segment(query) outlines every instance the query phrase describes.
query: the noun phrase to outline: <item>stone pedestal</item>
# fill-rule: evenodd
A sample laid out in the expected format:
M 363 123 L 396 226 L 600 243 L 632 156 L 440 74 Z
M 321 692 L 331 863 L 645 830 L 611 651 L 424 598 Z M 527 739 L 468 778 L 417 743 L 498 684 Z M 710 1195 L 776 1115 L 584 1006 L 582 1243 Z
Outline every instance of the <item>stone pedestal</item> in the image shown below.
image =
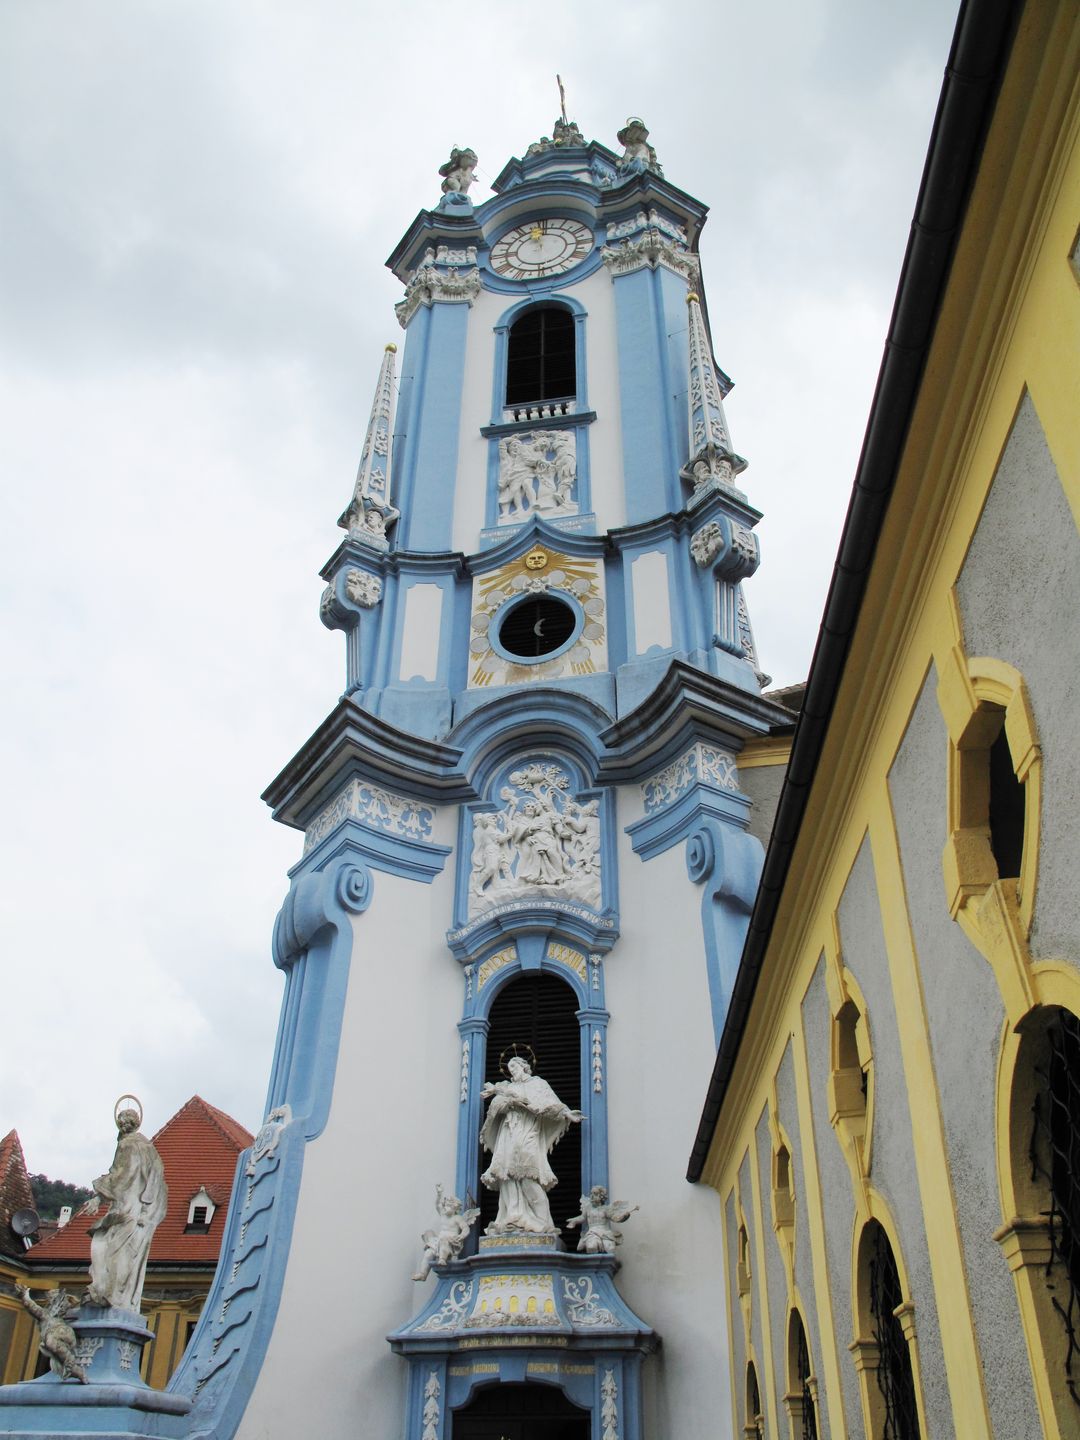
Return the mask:
M 192 1408 L 189 1397 L 153 1390 L 140 1377 L 141 1350 L 153 1337 L 140 1314 L 125 1310 L 84 1305 L 70 1321 L 77 1338 L 77 1354 L 86 1374 L 86 1384 L 73 1379 L 62 1380 L 52 1372 L 31 1381 L 0 1387 L 0 1432 L 7 1437 L 67 1436 L 89 1432 L 98 1440 L 131 1435 L 174 1436 L 180 1433 L 179 1419 Z

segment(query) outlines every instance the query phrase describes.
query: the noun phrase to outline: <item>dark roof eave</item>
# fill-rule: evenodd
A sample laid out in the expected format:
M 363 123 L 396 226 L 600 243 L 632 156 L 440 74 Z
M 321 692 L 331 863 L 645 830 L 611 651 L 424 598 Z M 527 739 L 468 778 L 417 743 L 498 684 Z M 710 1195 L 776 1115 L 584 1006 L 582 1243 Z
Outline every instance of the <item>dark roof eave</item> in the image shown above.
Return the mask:
M 857 621 L 883 520 L 891 495 L 953 257 L 1023 0 L 964 0 L 960 8 L 863 445 L 775 822 L 727 1016 L 687 1171 L 689 1182 L 700 1180 L 738 1052 Z

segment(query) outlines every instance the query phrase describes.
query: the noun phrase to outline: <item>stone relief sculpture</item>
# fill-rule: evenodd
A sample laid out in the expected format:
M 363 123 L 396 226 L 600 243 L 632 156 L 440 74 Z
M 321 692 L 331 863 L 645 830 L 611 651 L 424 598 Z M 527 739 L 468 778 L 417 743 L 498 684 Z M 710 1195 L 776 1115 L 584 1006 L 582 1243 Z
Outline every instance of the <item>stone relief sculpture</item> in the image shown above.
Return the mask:
M 91 1227 L 90 1284 L 86 1294 L 86 1303 L 138 1312 L 142 1294 L 147 1258 L 154 1232 L 166 1213 L 168 1195 L 161 1158 L 152 1143 L 139 1132 L 143 1110 L 118 1107 L 115 1116 L 119 1134 L 110 1172 L 93 1180 L 94 1195 L 88 1204 L 88 1213 L 96 1213 L 103 1199 L 110 1206 L 106 1214 Z
M 476 153 L 470 148 L 461 149 L 453 147 L 448 161 L 441 166 L 438 173 L 442 178 L 441 189 L 444 195 L 460 197 L 463 202 L 466 198 L 468 190 L 475 178 L 474 173 L 478 160 Z
M 630 117 L 617 136 L 618 142 L 624 146 L 624 154 L 617 162 L 618 171 L 623 178 L 636 174 L 651 172 L 663 177 L 663 170 L 658 161 L 655 149 L 648 142 L 649 131 L 642 120 L 637 117 Z
M 15 1289 L 24 1306 L 39 1323 L 39 1352 L 49 1360 L 50 1369 L 62 1379 L 72 1378 L 86 1384 L 88 1379 L 76 1353 L 76 1338 L 74 1330 L 67 1320 L 68 1313 L 78 1308 L 76 1300 L 63 1289 L 48 1291 L 44 1306 L 37 1304 L 31 1297 L 28 1288 L 16 1284 Z
M 500 522 L 520 520 L 533 510 L 548 516 L 577 513 L 577 506 L 570 497 L 576 480 L 576 441 L 573 431 L 553 430 L 513 435 L 502 439 L 499 446 L 498 506 Z
M 345 592 L 350 600 L 366 608 L 373 608 L 379 601 L 382 594 L 382 581 L 380 577 L 365 571 L 355 569 L 347 572 L 345 580 Z
M 440 1218 L 438 1228 L 425 1231 L 421 1237 L 424 1249 L 420 1267 L 412 1277 L 414 1281 L 422 1281 L 427 1278 L 433 1264 L 443 1265 L 458 1258 L 474 1222 L 481 1212 L 478 1207 L 464 1208 L 463 1203 L 457 1196 L 445 1194 L 441 1184 L 436 1184 L 436 1210 Z
M 581 1213 L 567 1221 L 567 1228 L 581 1227 L 581 1235 L 577 1247 L 578 1251 L 588 1254 L 612 1254 L 622 1239 L 622 1232 L 615 1228 L 616 1224 L 625 1222 L 640 1207 L 627 1205 L 620 1201 L 608 1201 L 608 1192 L 602 1184 L 593 1187 L 588 1195 L 581 1195 Z
M 600 805 L 596 798 L 581 804 L 569 795 L 570 778 L 555 764 L 532 764 L 513 772 L 499 794 L 505 805 L 501 812 L 482 812 L 474 817 L 472 866 L 469 891 L 470 915 L 509 898 L 563 896 L 600 909 L 601 902 Z
M 721 553 L 724 543 L 722 531 L 716 521 L 709 521 L 692 535 L 690 545 L 691 553 L 698 567 L 706 567 Z
M 491 1101 L 480 1135 L 481 1144 L 491 1153 L 491 1162 L 480 1178 L 486 1187 L 499 1192 L 498 1214 L 485 1233 L 490 1236 L 504 1236 L 516 1233 L 555 1234 L 547 1193 L 558 1182 L 547 1157 L 569 1128 L 583 1119 L 583 1113 L 565 1106 L 545 1080 L 533 1074 L 529 1062 L 516 1054 L 507 1062 L 508 1079 L 485 1085 L 480 1098 Z

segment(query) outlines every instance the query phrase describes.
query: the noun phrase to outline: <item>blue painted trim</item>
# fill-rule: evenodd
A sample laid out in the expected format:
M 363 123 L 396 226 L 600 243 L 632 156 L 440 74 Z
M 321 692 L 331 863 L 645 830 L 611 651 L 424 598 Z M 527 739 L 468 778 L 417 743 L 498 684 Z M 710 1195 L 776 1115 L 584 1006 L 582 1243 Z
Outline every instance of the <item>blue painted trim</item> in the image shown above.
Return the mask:
M 218 1267 L 194 1336 L 168 1388 L 170 1393 L 191 1396 L 194 1404 L 184 1434 L 216 1440 L 232 1440 L 258 1378 L 276 1318 L 286 1270 L 307 1142 L 321 1134 L 329 1114 L 353 944 L 352 917 L 369 908 L 373 892 L 370 871 L 346 850 L 322 870 L 309 870 L 295 877 L 274 925 L 273 958 L 287 976 L 267 1103 L 267 1114 L 287 1106 L 273 1150 L 243 1152 L 239 1158 Z
M 596 411 L 585 411 L 536 420 L 514 421 L 482 426 L 479 432 L 483 438 L 503 438 L 507 436 L 537 430 L 564 429 L 590 425 L 597 419 Z
M 718 1046 L 727 1014 L 764 861 L 764 850 L 757 838 L 707 816 L 688 841 L 686 855 L 687 871 L 691 881 L 704 886 L 701 907 L 710 997 L 715 1039 Z
M 580 557 L 603 558 L 610 548 L 607 536 L 584 535 L 557 528 L 553 523 L 533 514 L 522 524 L 507 528 L 506 538 L 467 557 L 466 564 L 469 573 L 473 575 L 488 573 L 519 557 L 538 544 L 546 545 L 559 553 Z
M 399 446 L 394 465 L 393 502 L 401 514 L 393 533 L 396 545 L 406 549 L 446 551 L 451 541 L 469 305 L 459 302 L 422 306 L 413 317 L 408 330 L 399 391 L 398 416 Z M 421 478 L 438 475 L 440 484 L 420 486 Z
M 684 841 L 699 828 L 706 817 L 711 817 L 740 831 L 746 830 L 752 801 L 743 794 L 713 788 L 703 784 L 694 784 L 673 805 L 648 815 L 626 827 L 634 852 L 644 860 L 649 860 Z
M 299 873 L 300 869 L 323 868 L 344 854 L 358 855 L 379 871 L 428 884 L 444 870 L 447 857 L 452 853 L 451 847 L 429 842 L 414 840 L 369 826 L 350 817 L 331 831 L 307 853 L 292 873 Z

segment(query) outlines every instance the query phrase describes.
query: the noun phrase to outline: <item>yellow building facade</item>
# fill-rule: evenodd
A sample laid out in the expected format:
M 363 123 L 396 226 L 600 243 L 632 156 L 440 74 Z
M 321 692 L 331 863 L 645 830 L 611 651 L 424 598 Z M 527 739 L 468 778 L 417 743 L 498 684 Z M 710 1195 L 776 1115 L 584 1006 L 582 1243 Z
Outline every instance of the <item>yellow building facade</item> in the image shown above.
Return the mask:
M 1034 0 L 1020 7 L 969 5 L 962 10 L 852 508 L 766 870 L 690 1173 L 717 1189 L 723 1209 L 734 1434 L 750 1437 L 1080 1436 L 1080 1210 L 1071 1169 L 1080 1170 L 1080 277 L 1080 11 L 1075 3 Z M 745 758 L 744 789 L 779 790 L 784 743 Z M 951 184 L 957 220 L 937 279 L 925 255 Z M 911 375 L 904 405 L 890 388 L 906 364 Z M 966 123 L 969 160 L 955 164 Z

